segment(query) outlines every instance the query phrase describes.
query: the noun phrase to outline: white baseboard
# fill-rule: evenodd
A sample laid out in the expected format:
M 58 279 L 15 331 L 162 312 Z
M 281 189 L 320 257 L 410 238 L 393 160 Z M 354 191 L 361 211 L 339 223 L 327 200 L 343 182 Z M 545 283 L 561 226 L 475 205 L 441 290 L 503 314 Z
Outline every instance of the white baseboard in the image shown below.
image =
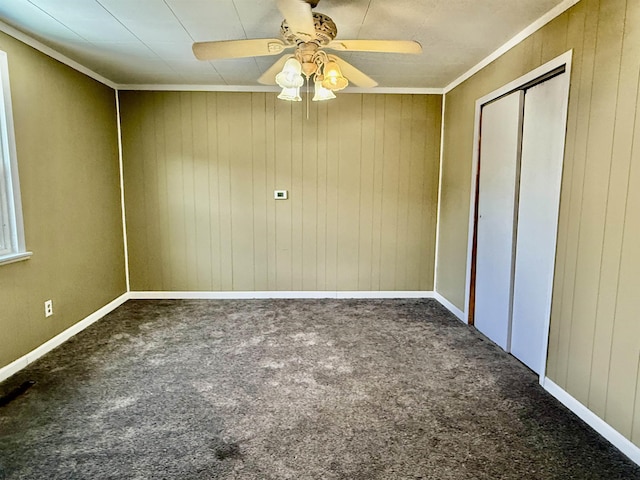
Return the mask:
M 451 302 L 437 292 L 434 292 L 433 298 L 437 300 L 440 303 L 455 316 L 464 323 L 468 323 L 465 318 L 464 312 L 451 303 Z
M 135 291 L 130 293 L 130 299 L 379 299 L 402 298 L 434 298 L 434 292 L 430 291 L 242 291 L 180 291 Z
M 72 326 L 62 332 L 56 336 L 35 349 L 4 367 L 0 368 L 0 382 L 13 375 L 63 343 L 121 305 L 129 299 L 129 293 L 124 294 Z
M 546 376 L 541 382 L 542 387 L 573 412 L 586 423 L 611 443 L 636 464 L 640 465 L 640 447 L 637 446 L 590 410 L 584 405 Z

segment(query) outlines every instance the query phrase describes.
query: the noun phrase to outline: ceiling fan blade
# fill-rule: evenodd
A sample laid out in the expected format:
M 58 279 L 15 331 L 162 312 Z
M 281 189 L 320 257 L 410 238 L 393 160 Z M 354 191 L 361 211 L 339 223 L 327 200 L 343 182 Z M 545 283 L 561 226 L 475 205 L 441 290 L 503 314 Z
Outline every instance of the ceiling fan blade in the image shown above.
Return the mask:
M 366 88 L 371 88 L 375 87 L 379 84 L 374 80 L 347 62 L 337 57 L 333 56 L 329 56 L 330 59 L 335 61 L 339 66 L 343 74 L 350 82 L 359 87 Z
M 278 8 L 284 17 L 291 30 L 303 40 L 307 41 L 311 39 L 315 38 L 315 29 L 313 17 L 310 4 L 303 0 L 277 0 L 277 4 Z
M 249 39 L 247 40 L 215 41 L 209 42 L 198 42 L 193 44 L 192 49 L 194 54 L 197 59 L 206 61 L 211 60 L 231 58 L 237 58 L 261 56 L 276 55 L 293 46 L 285 44 L 281 39 Z
M 391 40 L 332 40 L 325 48 L 343 51 L 378 52 L 412 54 L 418 54 L 422 53 L 422 46 L 417 42 L 413 41 Z
M 283 68 L 285 63 L 288 59 L 293 57 L 290 55 L 284 55 L 279 59 L 270 67 L 266 70 L 258 80 L 259 84 L 270 85 L 276 85 L 275 77 Z

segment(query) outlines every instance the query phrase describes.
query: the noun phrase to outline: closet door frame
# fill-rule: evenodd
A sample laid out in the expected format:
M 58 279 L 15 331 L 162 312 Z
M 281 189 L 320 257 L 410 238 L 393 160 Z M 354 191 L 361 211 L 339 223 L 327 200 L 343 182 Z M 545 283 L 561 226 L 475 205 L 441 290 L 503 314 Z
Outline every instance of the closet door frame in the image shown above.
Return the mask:
M 565 118 L 567 112 L 571 70 L 572 50 L 569 51 L 499 88 L 477 100 L 475 107 L 473 157 L 472 157 L 469 219 L 466 280 L 465 289 L 465 303 L 464 318 L 468 324 L 473 325 L 474 311 L 473 294 L 475 271 L 475 258 L 478 188 L 478 170 L 480 151 L 480 141 L 481 113 L 484 105 L 510 93 L 541 81 L 557 70 L 563 69 L 566 93 L 565 112 Z M 546 335 L 543 351 L 548 352 L 548 337 L 550 318 L 547 318 L 545 326 Z M 546 374 L 546 356 L 538 379 L 542 385 Z M 565 130 L 564 134 L 566 139 L 566 121 L 564 125 Z

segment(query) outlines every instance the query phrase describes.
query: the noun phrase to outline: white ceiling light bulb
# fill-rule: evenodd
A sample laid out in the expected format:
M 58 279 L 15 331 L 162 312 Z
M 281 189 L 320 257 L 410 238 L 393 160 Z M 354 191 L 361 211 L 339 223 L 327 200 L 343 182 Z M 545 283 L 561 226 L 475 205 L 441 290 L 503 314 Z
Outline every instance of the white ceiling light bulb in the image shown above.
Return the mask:
M 278 96 L 279 99 L 290 101 L 302 101 L 299 91 L 300 91 L 300 86 L 296 87 L 288 88 L 283 88 L 282 92 Z
M 336 98 L 335 94 L 331 90 L 327 89 L 322 86 L 322 77 L 316 77 L 315 84 L 315 93 L 312 101 L 323 101 L 332 99 Z
M 284 89 L 299 88 L 304 84 L 304 79 L 301 74 L 302 70 L 302 66 L 298 60 L 294 58 L 290 58 L 285 64 L 282 71 L 275 78 L 277 84 Z

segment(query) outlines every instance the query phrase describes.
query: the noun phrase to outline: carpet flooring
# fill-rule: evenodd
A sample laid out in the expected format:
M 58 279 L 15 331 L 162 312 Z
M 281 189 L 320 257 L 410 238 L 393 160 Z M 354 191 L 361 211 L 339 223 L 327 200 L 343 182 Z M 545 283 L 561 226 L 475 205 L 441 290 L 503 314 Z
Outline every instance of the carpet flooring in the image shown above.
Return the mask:
M 539 387 L 535 374 L 431 300 L 270 300 L 194 301 L 129 301 L 97 323 L 0 385 L 0 479 L 438 479 L 572 479 L 589 480 L 640 479 L 640 469 Z

